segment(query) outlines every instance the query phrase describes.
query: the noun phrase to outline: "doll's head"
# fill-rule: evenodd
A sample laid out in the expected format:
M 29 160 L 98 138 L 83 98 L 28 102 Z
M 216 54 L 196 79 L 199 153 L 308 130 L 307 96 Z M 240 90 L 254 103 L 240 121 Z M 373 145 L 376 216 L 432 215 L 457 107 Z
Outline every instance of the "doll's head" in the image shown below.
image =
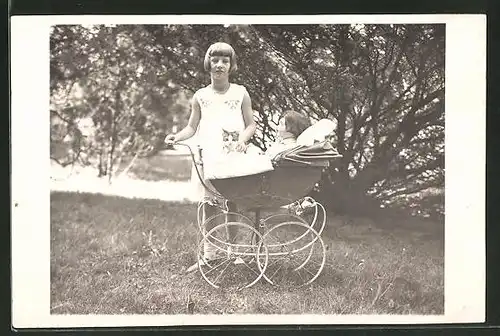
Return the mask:
M 288 133 L 292 135 L 295 139 L 310 126 L 312 125 L 308 117 L 296 111 L 288 110 L 284 114 L 280 121 L 278 128 L 278 134 L 281 135 Z

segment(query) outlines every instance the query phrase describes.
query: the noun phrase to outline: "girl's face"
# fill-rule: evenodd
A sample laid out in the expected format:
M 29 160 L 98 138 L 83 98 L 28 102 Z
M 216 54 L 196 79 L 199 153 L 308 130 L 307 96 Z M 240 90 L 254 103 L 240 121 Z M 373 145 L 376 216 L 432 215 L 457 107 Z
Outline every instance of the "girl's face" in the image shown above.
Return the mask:
M 215 78 L 221 79 L 226 77 L 229 75 L 230 65 L 231 67 L 230 61 L 230 57 L 226 56 L 211 56 L 210 59 L 210 65 L 211 73 L 214 77 Z

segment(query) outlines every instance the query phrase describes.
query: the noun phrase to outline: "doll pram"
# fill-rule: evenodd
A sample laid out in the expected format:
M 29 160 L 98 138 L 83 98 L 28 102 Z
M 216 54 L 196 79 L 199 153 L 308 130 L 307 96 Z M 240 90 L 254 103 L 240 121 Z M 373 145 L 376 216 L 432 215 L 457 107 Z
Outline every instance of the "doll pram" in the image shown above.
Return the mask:
M 273 285 L 286 286 L 300 286 L 312 283 L 321 273 L 325 264 L 326 250 L 321 236 L 326 222 L 326 212 L 324 207 L 308 195 L 320 179 L 323 171 L 341 156 L 327 140 L 310 146 L 298 146 L 282 153 L 273 160 L 273 170 L 245 176 L 211 179 L 207 185 L 197 167 L 196 172 L 202 183 L 216 198 L 202 200 L 198 207 L 198 224 L 201 236 L 197 253 L 199 270 L 204 279 L 211 285 L 217 288 L 221 286 L 228 287 L 247 288 L 255 284 L 262 278 Z M 217 205 L 222 212 L 204 220 L 202 208 L 205 204 Z M 218 251 L 218 258 L 210 261 L 204 261 L 204 249 L 207 243 Z M 239 212 L 229 211 L 228 202 L 236 204 Z M 230 241 L 228 233 L 234 229 L 236 234 Z M 255 214 L 252 219 L 242 212 Z M 188 145 L 193 160 L 196 159 Z M 198 163 L 203 164 L 202 157 Z

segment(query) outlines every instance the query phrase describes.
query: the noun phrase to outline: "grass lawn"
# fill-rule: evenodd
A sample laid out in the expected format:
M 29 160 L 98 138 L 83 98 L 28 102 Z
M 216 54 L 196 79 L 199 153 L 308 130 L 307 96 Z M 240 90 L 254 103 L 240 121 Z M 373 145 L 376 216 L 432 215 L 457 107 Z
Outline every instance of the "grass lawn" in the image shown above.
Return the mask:
M 238 291 L 227 289 L 215 289 L 203 280 L 199 272 L 186 274 L 184 270 L 195 262 L 195 250 L 198 238 L 194 204 L 123 198 L 103 195 L 53 192 L 51 196 L 51 314 L 186 314 L 189 296 L 195 314 L 251 313 L 256 314 L 277 314 L 300 313 L 333 314 L 444 314 L 444 245 L 442 236 L 419 229 L 380 229 L 367 220 L 331 218 L 323 235 L 327 250 L 327 263 L 321 275 L 313 284 L 299 289 L 287 290 L 277 289 L 262 280 L 252 287 Z

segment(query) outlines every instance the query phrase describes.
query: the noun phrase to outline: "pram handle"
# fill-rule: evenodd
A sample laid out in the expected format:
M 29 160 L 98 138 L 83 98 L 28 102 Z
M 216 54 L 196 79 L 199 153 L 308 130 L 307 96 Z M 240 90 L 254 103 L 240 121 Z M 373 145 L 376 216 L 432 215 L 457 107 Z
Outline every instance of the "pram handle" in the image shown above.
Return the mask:
M 188 149 L 193 163 L 198 177 L 200 182 L 206 190 L 207 190 L 214 195 L 219 198 L 224 199 L 224 196 L 222 195 L 217 191 L 207 185 L 199 169 L 199 165 L 203 165 L 203 161 L 197 162 L 196 158 L 192 149 L 188 144 L 177 142 L 176 143 L 172 142 L 164 142 L 162 146 L 161 146 L 159 150 L 176 150 L 175 146 L 183 146 L 187 148 Z
M 176 149 L 173 142 L 164 142 L 162 146 L 161 145 L 160 150 L 176 150 Z

